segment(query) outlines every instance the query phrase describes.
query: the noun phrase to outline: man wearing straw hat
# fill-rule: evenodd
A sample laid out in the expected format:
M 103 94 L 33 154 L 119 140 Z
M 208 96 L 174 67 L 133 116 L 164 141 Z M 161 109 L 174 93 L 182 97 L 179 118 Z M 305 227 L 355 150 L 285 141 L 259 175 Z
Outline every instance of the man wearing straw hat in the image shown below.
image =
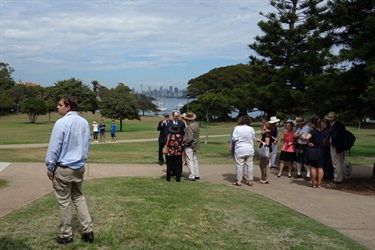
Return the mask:
M 346 129 L 344 124 L 336 120 L 336 116 L 334 112 L 329 112 L 325 119 L 329 120 L 331 129 L 330 137 L 331 145 L 330 151 L 331 155 L 332 162 L 334 170 L 334 184 L 338 184 L 342 183 L 344 177 L 343 174 L 343 168 L 345 153 L 344 145 L 345 143 L 345 131 Z
M 199 149 L 199 141 L 200 131 L 199 124 L 195 121 L 196 117 L 196 115 L 192 112 L 187 112 L 185 118 L 186 122 L 187 120 L 188 127 L 183 138 L 183 145 L 185 148 L 186 157 L 187 165 L 189 169 L 189 181 L 193 181 L 201 179 L 200 178 L 199 171 L 199 167 L 197 157 L 197 152 Z

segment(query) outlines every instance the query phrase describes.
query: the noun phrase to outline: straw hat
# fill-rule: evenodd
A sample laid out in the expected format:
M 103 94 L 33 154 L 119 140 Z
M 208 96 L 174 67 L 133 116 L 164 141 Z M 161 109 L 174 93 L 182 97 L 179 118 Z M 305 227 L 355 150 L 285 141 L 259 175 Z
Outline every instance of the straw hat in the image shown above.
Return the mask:
M 280 121 L 281 120 L 276 117 L 277 116 L 272 116 L 270 119 L 269 123 L 274 124 L 272 123 L 276 123 Z
M 336 116 L 334 112 L 329 112 L 324 118 L 324 119 L 331 120 L 336 120 Z
M 186 117 L 186 113 L 183 113 L 181 116 L 181 118 L 185 118 Z
M 294 122 L 295 125 L 304 124 L 307 122 L 303 119 L 305 118 L 299 117 L 297 117 Z
M 187 120 L 195 120 L 196 119 L 196 115 L 192 112 L 187 112 L 185 117 L 183 117 Z

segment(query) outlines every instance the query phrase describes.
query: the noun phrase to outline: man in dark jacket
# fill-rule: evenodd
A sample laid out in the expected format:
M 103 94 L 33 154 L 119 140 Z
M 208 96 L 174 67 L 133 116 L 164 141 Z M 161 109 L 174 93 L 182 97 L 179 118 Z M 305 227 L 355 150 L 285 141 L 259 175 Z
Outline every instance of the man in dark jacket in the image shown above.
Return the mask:
M 184 136 L 186 127 L 185 128 L 185 123 L 181 120 L 179 120 L 179 112 L 177 111 L 173 111 L 172 114 L 172 122 L 170 123 L 168 123 L 167 127 L 167 131 L 166 131 L 168 135 L 168 130 L 173 124 L 178 125 L 178 126 L 180 130 L 180 134 L 183 136 Z
M 340 122 L 336 120 L 336 116 L 334 112 L 329 112 L 326 118 L 330 121 L 330 125 L 331 129 L 330 136 L 331 147 L 330 151 L 331 155 L 332 163 L 334 170 L 334 183 L 338 184 L 342 183 L 343 179 L 343 168 L 345 153 L 345 129 L 346 131 L 345 125 Z
M 171 126 L 173 124 L 171 120 L 169 120 L 169 114 L 167 113 L 165 114 L 164 115 L 164 119 L 158 123 L 157 130 L 160 131 L 159 134 L 158 143 L 159 141 L 159 148 L 158 155 L 159 165 L 163 165 L 164 163 L 164 157 L 162 151 L 163 148 L 166 143 L 167 133 L 168 135 L 168 130 L 167 128 Z

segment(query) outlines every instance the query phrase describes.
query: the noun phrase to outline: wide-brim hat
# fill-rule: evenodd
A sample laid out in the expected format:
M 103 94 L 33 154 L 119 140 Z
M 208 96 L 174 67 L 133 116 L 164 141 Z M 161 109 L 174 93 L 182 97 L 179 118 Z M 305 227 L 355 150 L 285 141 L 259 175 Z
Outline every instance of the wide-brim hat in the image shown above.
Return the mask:
M 184 118 L 187 120 L 195 120 L 196 119 L 196 115 L 192 112 L 187 112 Z
M 169 114 L 167 113 L 166 113 L 162 116 L 166 117 L 167 115 L 169 118 Z
M 174 124 L 170 127 L 169 127 L 168 131 L 171 133 L 180 133 L 180 130 L 177 124 Z
M 336 116 L 334 112 L 329 112 L 324 118 L 328 120 L 336 120 Z
M 183 113 L 181 116 L 181 118 L 185 118 L 186 117 L 186 113 Z
M 272 116 L 270 119 L 269 123 L 274 124 L 272 123 L 276 123 L 280 121 L 281 120 L 276 117 L 277 116 Z
M 305 124 L 307 122 L 303 119 L 305 118 L 299 117 L 297 117 L 293 123 L 296 125 L 303 124 Z

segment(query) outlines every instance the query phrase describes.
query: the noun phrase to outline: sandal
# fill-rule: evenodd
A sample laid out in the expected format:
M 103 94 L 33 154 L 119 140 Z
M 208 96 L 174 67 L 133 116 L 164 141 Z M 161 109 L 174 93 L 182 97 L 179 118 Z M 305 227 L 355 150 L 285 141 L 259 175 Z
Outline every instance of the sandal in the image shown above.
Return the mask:
M 312 188 L 316 188 L 316 185 L 311 185 Z
M 248 181 L 248 186 L 252 186 L 253 184 L 253 182 L 252 181 Z
M 321 187 L 318 183 L 318 185 L 316 185 L 316 188 L 320 188 Z
M 281 176 L 281 174 L 277 175 L 278 178 L 282 177 Z
M 234 183 L 232 183 L 232 185 L 237 186 L 241 186 L 241 184 L 239 184 L 236 182 Z

